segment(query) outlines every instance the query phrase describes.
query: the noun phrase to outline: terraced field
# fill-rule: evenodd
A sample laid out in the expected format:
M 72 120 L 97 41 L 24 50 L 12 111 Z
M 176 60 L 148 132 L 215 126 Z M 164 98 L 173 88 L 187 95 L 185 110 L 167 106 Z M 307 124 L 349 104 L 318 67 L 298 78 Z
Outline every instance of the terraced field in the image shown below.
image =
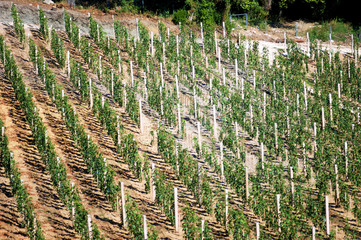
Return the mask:
M 0 141 L 0 209 L 0 239 L 255 239 L 361 239 L 360 180 L 360 108 L 361 95 L 358 44 L 348 52 L 339 53 L 336 47 L 307 40 L 302 46 L 289 39 L 275 49 L 260 48 L 259 43 L 224 31 L 214 32 L 202 26 L 197 30 L 161 22 L 130 20 L 120 16 L 97 17 L 80 11 L 3 3 L 3 19 L 12 19 L 0 23 L 0 124 L 2 129 Z

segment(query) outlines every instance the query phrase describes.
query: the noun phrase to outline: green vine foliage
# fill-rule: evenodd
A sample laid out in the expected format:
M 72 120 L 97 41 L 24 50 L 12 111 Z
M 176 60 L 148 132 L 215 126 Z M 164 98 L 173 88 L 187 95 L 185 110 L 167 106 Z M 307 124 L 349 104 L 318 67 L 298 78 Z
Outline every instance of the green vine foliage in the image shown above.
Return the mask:
M 56 32 L 55 29 L 52 29 L 51 36 L 51 48 L 61 68 L 64 68 L 66 59 L 65 60 L 65 55 L 63 43 Z
M 161 206 L 162 210 L 170 221 L 172 225 L 175 225 L 175 218 L 174 197 L 174 188 L 173 183 L 167 180 L 167 176 L 162 172 L 161 171 L 160 173 L 158 169 L 156 169 L 154 175 L 154 181 L 156 192 L 156 203 Z
M 80 31 L 78 26 L 71 20 L 71 16 L 69 15 L 67 11 L 64 11 L 64 18 L 65 26 L 65 30 L 69 38 L 73 43 L 76 48 L 79 48 L 80 46 L 80 42 L 81 38 L 79 37 L 80 35 Z
M 75 217 L 74 222 L 75 230 L 81 234 L 86 239 L 88 235 L 87 217 L 88 213 L 80 202 L 81 201 L 76 191 L 71 191 L 70 183 L 67 177 L 65 166 L 63 162 L 59 163 L 55 152 L 54 146 L 50 140 L 46 136 L 46 129 L 39 114 L 36 110 L 36 106 L 32 100 L 32 94 L 27 90 L 22 78 L 22 76 L 17 66 L 14 58 L 5 47 L 4 39 L 1 35 L 0 41 L 1 49 L 0 47 L 1 56 L 5 56 L 5 73 L 12 83 L 16 97 L 20 101 L 20 106 L 25 113 L 26 117 L 34 136 L 35 143 L 40 153 L 45 164 L 48 166 L 53 184 L 57 189 L 61 199 L 71 212 L 72 204 L 71 198 L 73 200 L 75 207 Z M 39 75 L 43 73 L 47 80 L 46 89 L 52 89 L 52 84 L 49 82 L 54 82 L 55 77 L 51 75 L 46 65 L 45 71 L 39 71 Z M 38 61 L 44 64 L 44 59 L 38 56 L 34 56 L 35 50 L 34 44 L 31 39 L 29 49 L 30 58 Z M 100 239 L 100 233 L 97 229 L 96 224 L 92 222 L 93 226 L 93 239 Z M 56 88 L 55 93 L 57 93 L 57 100 L 62 102 L 60 89 Z
M 114 209 L 116 206 L 116 197 L 121 188 L 114 182 L 114 177 L 115 173 L 110 166 L 105 163 L 102 156 L 97 147 L 92 141 L 87 139 L 87 135 L 82 124 L 79 123 L 78 117 L 74 111 L 74 110 L 67 98 L 62 98 L 61 93 L 61 86 L 58 85 L 54 75 L 46 65 L 47 74 L 46 79 L 47 86 L 52 86 L 47 88 L 49 95 L 55 98 L 55 103 L 60 111 L 64 111 L 66 121 L 65 122 L 67 127 L 72 133 L 76 144 L 79 148 L 84 158 L 91 173 L 93 173 L 94 178 L 99 179 L 98 184 L 101 190 L 103 191 L 107 198 L 112 204 Z M 35 44 L 30 40 L 30 55 L 33 55 L 31 50 L 35 48 Z M 44 63 L 45 59 L 40 55 L 35 58 Z M 54 96 L 52 90 L 53 86 L 59 91 L 56 91 Z M 97 104 L 101 106 L 101 103 Z
M 89 86 L 89 79 L 82 66 L 73 59 L 71 59 L 71 81 L 75 87 L 80 88 L 81 96 L 84 101 L 90 102 L 89 89 L 91 87 L 92 89 L 94 105 L 93 110 L 94 113 L 107 130 L 108 134 L 113 140 L 117 147 L 117 150 L 127 162 L 137 177 L 141 180 L 142 165 L 142 161 L 139 155 L 137 145 L 132 134 L 124 134 L 123 127 L 117 119 L 115 112 L 110 107 L 108 100 L 106 100 L 103 107 L 102 100 L 102 95 L 94 84 Z M 89 41 L 83 37 L 81 41 L 81 52 L 84 59 L 94 70 L 97 64 L 93 64 L 99 59 L 93 52 L 92 48 L 89 48 Z M 117 101 L 118 104 L 123 105 L 123 89 L 120 78 L 114 76 L 113 95 Z M 66 28 L 71 40 L 75 39 L 70 37 L 73 35 L 70 30 L 75 28 L 77 25 L 70 21 L 69 15 L 65 12 L 65 16 Z M 106 73 L 105 80 L 111 91 L 111 85 L 109 81 L 111 72 L 108 70 L 104 71 L 101 71 Z M 93 35 L 95 38 L 96 26 L 97 23 L 91 19 Z M 129 103 L 134 109 L 140 106 L 134 101 L 130 100 Z M 120 144 L 118 144 L 118 136 L 117 125 L 119 125 L 121 140 Z M 100 33 L 104 34 L 101 29 L 100 28 Z M 139 112 L 137 117 L 139 118 Z
M 131 232 L 135 240 L 136 239 L 140 239 L 138 240 L 144 239 L 143 222 L 143 216 L 137 205 L 137 204 L 128 194 L 126 197 L 126 202 L 125 206 L 127 217 L 129 231 Z M 149 229 L 149 225 L 147 223 L 148 233 L 148 239 L 153 240 L 159 239 L 158 238 L 158 232 L 156 231 L 152 228 Z
M 14 159 L 10 150 L 8 146 L 9 141 L 4 131 L 4 135 L 0 135 L 0 166 L 4 166 L 6 175 L 10 180 L 12 192 L 16 199 L 17 203 L 17 207 L 19 211 L 24 217 L 24 221 L 27 229 L 27 233 L 30 239 L 38 239 L 42 240 L 45 239 L 41 226 L 40 222 L 36 221 L 34 226 L 34 219 L 36 216 L 34 212 L 35 208 L 32 203 L 26 187 L 24 185 L 20 177 L 21 176 L 19 172 Z M 4 124 L 0 118 L 0 129 L 4 128 Z M 3 40 L 3 37 L 0 35 L 0 44 Z
M 19 39 L 22 44 L 25 44 L 25 33 L 24 24 L 22 20 L 20 19 L 19 14 L 15 5 L 16 4 L 12 4 L 11 10 L 11 14 L 13 19 L 15 30 L 16 33 Z
M 39 9 L 39 17 L 40 27 L 40 31 L 45 40 L 47 40 L 49 37 L 49 29 L 47 20 L 46 16 L 44 12 L 40 7 Z
M 207 221 L 205 221 L 204 225 L 203 234 L 202 232 L 201 219 L 191 208 L 187 207 L 183 208 L 183 216 L 182 220 L 183 224 L 182 225 L 185 237 L 185 239 L 190 239 L 188 240 L 195 239 L 202 239 L 209 240 L 214 239 L 211 228 L 209 226 Z
M 179 177 L 193 194 L 197 200 L 201 199 L 201 202 L 197 202 L 204 206 L 208 213 L 212 213 L 213 199 L 213 193 L 209 184 L 209 179 L 206 175 L 202 173 L 198 174 L 198 164 L 196 160 L 189 155 L 185 149 L 178 149 L 178 157 L 175 152 L 176 146 L 174 137 L 168 132 L 160 128 L 159 127 L 158 134 L 158 149 L 160 153 L 167 163 L 171 164 L 174 169 L 177 170 L 177 161 L 179 165 Z M 198 194 L 201 193 L 201 196 Z

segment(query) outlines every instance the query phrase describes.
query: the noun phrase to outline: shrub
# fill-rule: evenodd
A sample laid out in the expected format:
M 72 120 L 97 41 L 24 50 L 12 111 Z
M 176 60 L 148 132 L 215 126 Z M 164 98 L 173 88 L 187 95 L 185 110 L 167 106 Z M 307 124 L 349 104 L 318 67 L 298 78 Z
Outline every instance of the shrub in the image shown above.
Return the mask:
M 202 21 L 204 26 L 213 28 L 215 24 L 215 7 L 214 2 L 205 0 L 203 0 L 199 3 L 199 7 L 197 9 L 197 20 L 200 24 Z
M 244 10 L 248 12 L 249 16 L 249 23 L 253 25 L 258 25 L 264 22 L 265 18 L 268 16 L 268 12 L 261 6 L 260 6 L 258 2 L 254 1 L 248 1 L 248 4 L 245 4 L 241 5 L 244 9 Z
M 180 21 L 183 26 L 187 21 L 188 16 L 188 12 L 184 9 L 180 9 L 178 10 L 174 13 L 172 21 L 174 22 L 172 23 L 178 24 Z
M 345 23 L 339 20 L 335 19 L 336 20 L 332 20 L 329 22 L 323 22 L 321 25 L 313 27 L 310 32 L 310 38 L 313 39 L 319 39 L 323 41 L 327 41 L 329 40 L 330 28 L 331 26 L 332 32 L 332 40 L 339 41 L 345 41 L 353 32 L 351 25 L 349 23 Z

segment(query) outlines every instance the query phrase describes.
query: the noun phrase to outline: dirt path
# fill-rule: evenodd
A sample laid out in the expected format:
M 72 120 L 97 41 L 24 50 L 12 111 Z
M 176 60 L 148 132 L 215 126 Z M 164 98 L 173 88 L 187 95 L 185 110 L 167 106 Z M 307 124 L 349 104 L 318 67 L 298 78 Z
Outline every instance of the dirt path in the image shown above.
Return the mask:
M 15 98 L 15 94 L 12 88 L 11 82 L 5 79 L 3 68 L 1 68 L 0 95 L 1 95 L 0 102 L 2 108 L 0 112 L 0 116 L 4 123 L 6 128 L 6 133 L 9 139 L 9 149 L 13 151 L 15 160 L 25 186 L 27 187 L 28 192 L 32 199 L 33 204 L 36 208 L 35 212 L 44 232 L 45 237 L 48 239 L 62 238 L 63 239 L 77 239 L 78 237 L 73 229 L 72 222 L 69 217 L 69 212 L 60 199 L 52 184 L 50 174 L 48 173 L 39 153 L 35 147 L 32 133 L 25 119 L 25 116 Z

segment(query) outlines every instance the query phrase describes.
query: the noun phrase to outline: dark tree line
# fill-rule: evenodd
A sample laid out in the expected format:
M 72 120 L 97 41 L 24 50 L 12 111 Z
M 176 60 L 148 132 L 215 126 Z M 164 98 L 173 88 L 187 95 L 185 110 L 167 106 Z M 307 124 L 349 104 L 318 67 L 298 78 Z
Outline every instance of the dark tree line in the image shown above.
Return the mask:
M 230 13 L 248 13 L 251 19 L 254 23 L 261 22 L 267 19 L 269 23 L 279 23 L 281 19 L 294 20 L 299 19 L 315 21 L 326 21 L 332 19 L 336 19 L 352 23 L 355 26 L 361 24 L 361 19 L 358 14 L 355 0 L 167 0 L 108 0 L 104 1 L 86 0 L 76 0 L 77 4 L 86 5 L 95 5 L 105 11 L 117 7 L 126 11 L 131 11 L 136 13 L 150 11 L 157 15 L 168 16 L 175 14 L 177 21 L 192 21 L 203 22 L 209 25 L 220 24 L 228 19 Z

